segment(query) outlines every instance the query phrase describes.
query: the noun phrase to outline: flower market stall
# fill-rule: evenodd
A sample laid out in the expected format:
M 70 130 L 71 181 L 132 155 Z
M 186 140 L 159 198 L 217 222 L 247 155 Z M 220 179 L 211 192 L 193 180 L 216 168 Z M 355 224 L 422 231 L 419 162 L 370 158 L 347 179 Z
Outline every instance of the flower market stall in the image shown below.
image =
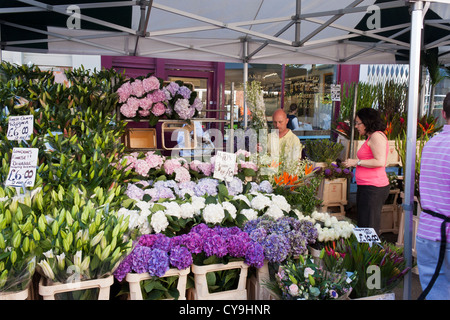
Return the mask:
M 0 70 L 5 79 L 0 88 L 1 101 L 6 101 L 0 112 L 1 187 L 0 192 L 0 299 L 199 299 L 329 299 L 358 298 L 390 291 L 406 271 L 401 250 L 392 251 L 385 242 L 373 247 L 358 240 L 353 233 L 355 226 L 350 220 L 319 211 L 321 200 L 316 194 L 325 175 L 309 159 L 286 163 L 268 155 L 239 149 L 231 153 L 233 161 L 225 164 L 219 153 L 201 160 L 162 155 L 159 151 L 127 152 L 121 138 L 125 133 L 125 121 L 115 114 L 118 110 L 127 117 L 144 116 L 150 121 L 159 121 L 161 117 L 190 120 L 201 107 L 197 102 L 194 91 L 177 83 L 165 83 L 151 76 L 131 82 L 112 70 L 89 73 L 83 69 L 66 72 L 69 85 L 55 83 L 53 74 L 34 67 L 12 65 L 3 63 Z M 370 292 L 362 290 L 366 275 L 364 268 L 368 263 L 380 265 L 382 287 Z M 120 293 L 111 297 L 110 286 L 120 286 Z M 219 168 L 227 165 L 224 178 L 216 177 Z M 13 125 L 16 116 L 23 120 L 21 125 Z M 31 125 L 24 120 L 32 116 Z

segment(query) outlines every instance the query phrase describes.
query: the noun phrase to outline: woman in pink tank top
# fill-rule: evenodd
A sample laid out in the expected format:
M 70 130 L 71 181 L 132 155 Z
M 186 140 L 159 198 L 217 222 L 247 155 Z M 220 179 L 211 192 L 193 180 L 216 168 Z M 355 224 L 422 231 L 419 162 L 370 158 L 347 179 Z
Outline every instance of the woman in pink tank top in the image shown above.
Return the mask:
M 357 159 L 348 159 L 342 163 L 347 167 L 356 167 L 355 173 L 355 177 L 357 185 L 357 198 L 356 196 L 357 207 L 358 227 L 373 227 L 378 234 L 380 227 L 380 220 L 382 207 L 388 197 L 390 188 L 388 178 L 385 170 L 389 148 L 387 138 L 383 132 L 386 128 L 386 124 L 382 120 L 378 111 L 371 108 L 362 108 L 357 112 L 355 120 L 355 126 L 361 135 L 367 136 L 366 140 L 357 153 Z

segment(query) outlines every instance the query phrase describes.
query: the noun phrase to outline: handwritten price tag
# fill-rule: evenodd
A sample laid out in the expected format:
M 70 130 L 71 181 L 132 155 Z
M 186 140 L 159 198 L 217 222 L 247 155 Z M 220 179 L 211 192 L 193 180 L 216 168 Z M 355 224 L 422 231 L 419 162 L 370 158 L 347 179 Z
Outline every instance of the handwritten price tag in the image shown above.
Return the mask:
M 376 242 L 374 243 L 379 243 L 381 242 L 378 236 L 373 228 L 354 228 L 353 231 L 359 243 L 371 243 Z
M 213 177 L 217 179 L 228 181 L 232 180 L 234 175 L 236 160 L 236 154 L 218 151 L 216 155 L 214 174 Z
M 7 140 L 29 140 L 31 135 L 33 131 L 34 119 L 34 115 L 28 115 L 24 116 L 10 116 L 9 118 L 7 136 Z
M 7 180 L 5 181 L 5 185 L 10 186 L 21 186 L 30 187 L 34 186 L 36 174 L 36 170 L 38 158 L 38 148 L 14 148 L 12 153 L 11 160 L 10 168 Z
M 340 100 L 341 85 L 331 85 L 331 100 L 334 101 L 340 101 L 341 99 Z

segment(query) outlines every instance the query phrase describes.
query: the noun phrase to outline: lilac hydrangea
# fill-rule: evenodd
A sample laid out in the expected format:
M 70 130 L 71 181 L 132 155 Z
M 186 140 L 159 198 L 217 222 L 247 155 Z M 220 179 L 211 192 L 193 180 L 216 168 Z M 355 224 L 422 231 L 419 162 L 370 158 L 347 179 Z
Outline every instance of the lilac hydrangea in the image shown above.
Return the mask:
M 131 261 L 131 266 L 133 271 L 137 273 L 143 273 L 147 272 L 147 264 L 151 254 L 152 250 L 151 248 L 144 246 L 136 246 L 132 252 Z
M 224 238 L 217 234 L 216 234 L 205 239 L 204 240 L 203 246 L 203 250 L 206 256 L 210 256 L 214 255 L 218 257 L 224 257 L 228 252 L 227 244 L 225 238 Z
M 203 178 L 198 181 L 198 182 L 194 189 L 195 195 L 198 196 L 202 196 L 207 195 L 212 196 L 216 196 L 218 192 L 217 188 L 219 181 L 215 179 L 209 178 Z
M 150 255 L 148 261 L 148 273 L 153 276 L 162 277 L 169 269 L 169 257 L 166 251 L 160 249 L 154 248 L 156 249 L 150 250 Z
M 263 243 L 264 251 L 265 258 L 271 262 L 277 262 L 279 263 L 283 261 L 288 257 L 290 249 L 290 245 L 289 241 L 287 237 L 280 234 L 274 233 L 267 236 Z
M 248 243 L 247 250 L 245 256 L 245 263 L 249 265 L 254 267 L 259 268 L 263 267 L 264 263 L 265 256 L 264 255 L 264 249 L 262 245 L 256 242 L 252 242 L 254 241 Z
M 126 276 L 126 275 L 132 271 L 132 255 L 128 255 L 120 264 L 116 270 L 114 271 L 114 275 L 118 281 L 122 281 Z
M 178 246 L 173 247 L 170 251 L 169 256 L 169 260 L 170 264 L 180 270 L 186 269 L 187 268 L 191 265 L 193 261 L 191 252 L 186 247 L 178 245 Z

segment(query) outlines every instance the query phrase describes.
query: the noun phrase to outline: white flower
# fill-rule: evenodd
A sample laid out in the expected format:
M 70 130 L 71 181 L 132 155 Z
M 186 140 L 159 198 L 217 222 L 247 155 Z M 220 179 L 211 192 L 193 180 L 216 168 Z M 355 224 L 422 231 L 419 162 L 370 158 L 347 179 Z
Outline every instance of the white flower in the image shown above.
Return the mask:
M 211 223 L 215 224 L 217 223 L 221 223 L 222 221 L 225 217 L 225 213 L 223 207 L 219 204 L 207 204 L 203 211 L 203 218 L 206 223 Z
M 46 277 L 51 280 L 54 280 L 55 276 L 47 260 L 41 260 L 38 264 L 38 266 L 40 266 Z
M 181 217 L 181 209 L 179 204 L 173 201 L 169 201 L 167 202 L 161 203 L 166 207 L 165 214 L 179 218 Z
M 154 205 L 153 204 L 152 202 L 143 201 L 139 201 L 139 199 L 136 203 L 136 206 L 142 210 L 146 210 L 147 208 L 147 210 L 152 209 L 150 208 Z
M 163 211 L 160 210 L 158 211 L 152 215 L 150 223 L 151 226 L 156 233 L 159 233 L 165 230 L 169 224 L 169 223 L 166 216 Z
M 265 213 L 265 215 L 269 216 L 275 219 L 275 220 L 280 218 L 284 216 L 284 214 L 282 210 L 276 205 L 271 205 L 267 210 Z
M 308 278 L 309 275 L 313 275 L 314 274 L 314 270 L 312 268 L 308 267 L 307 266 L 304 270 L 304 277 L 307 278 Z
M 74 259 L 73 264 L 78 267 L 80 267 L 82 260 L 82 252 L 80 249 L 79 252 L 78 250 L 74 256 Z
M 205 200 L 207 200 L 203 197 L 193 196 L 191 200 L 191 204 L 193 205 L 195 214 L 197 215 L 201 213 L 201 211 L 205 206 Z
M 182 203 L 180 207 L 181 212 L 180 213 L 182 218 L 184 219 L 193 218 L 195 213 L 195 207 L 190 203 Z
M 242 209 L 240 213 L 244 215 L 247 219 L 248 220 L 254 220 L 258 217 L 258 213 L 253 209 Z
M 271 201 L 268 197 L 261 194 L 259 194 L 251 200 L 251 207 L 256 210 L 262 210 L 265 208 L 270 206 L 271 205 Z
M 236 208 L 232 203 L 228 202 L 223 202 L 222 205 L 223 209 L 228 211 L 228 212 L 234 220 L 236 218 L 236 214 L 237 210 Z
M 64 269 L 65 263 L 65 254 L 64 252 L 59 255 L 56 255 L 57 263 L 58 266 L 60 270 Z
M 43 253 L 44 255 L 47 259 L 54 258 L 54 255 L 52 249 L 49 250 Z
M 242 200 L 248 204 L 250 207 L 251 205 L 251 204 L 249 200 L 245 195 L 239 194 L 240 195 L 235 195 L 233 198 L 233 200 Z
M 272 197 L 272 202 L 278 206 L 281 209 L 287 212 L 288 212 L 291 210 L 291 206 L 290 205 L 287 201 L 284 196 L 280 195 L 273 194 Z

